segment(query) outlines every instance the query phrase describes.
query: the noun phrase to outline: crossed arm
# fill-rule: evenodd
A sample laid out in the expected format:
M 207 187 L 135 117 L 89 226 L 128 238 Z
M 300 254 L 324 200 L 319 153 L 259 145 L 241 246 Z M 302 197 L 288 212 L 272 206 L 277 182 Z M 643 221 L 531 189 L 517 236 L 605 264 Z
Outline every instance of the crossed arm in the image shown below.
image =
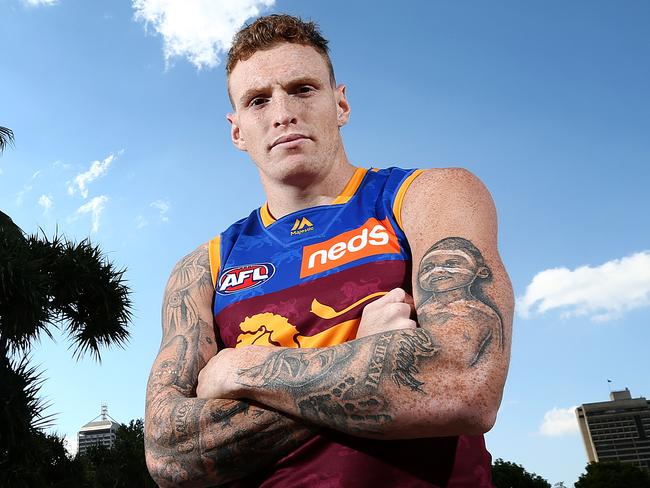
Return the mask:
M 513 301 L 511 286 L 497 252 L 495 210 L 489 193 L 475 177 L 463 170 L 437 170 L 426 172 L 416 179 L 407 193 L 403 208 L 403 224 L 413 255 L 413 286 L 419 328 L 382 331 L 341 345 L 315 349 L 270 348 L 254 346 L 218 353 L 200 374 L 197 394 L 201 397 L 249 399 L 317 425 L 364 437 L 390 439 L 484 433 L 492 427 L 500 402 L 508 365 Z M 407 319 L 410 310 L 397 291 L 365 307 L 360 328 L 364 330 L 368 322 L 382 323 L 395 318 Z
M 212 292 L 206 248 L 201 248 L 182 260 L 171 274 L 163 305 L 163 340 L 150 377 L 147 393 L 145 437 L 148 467 L 160 485 L 205 486 L 239 478 L 268 465 L 312 436 L 319 425 L 360 436 L 382 438 L 406 438 L 481 433 L 490 429 L 497 413 L 508 366 L 513 301 L 511 286 L 496 250 L 496 217 L 491 198 L 480 182 L 463 170 L 428 171 L 414 181 L 403 203 L 403 225 L 412 250 L 414 291 L 419 328 L 396 330 L 394 324 L 407 319 L 411 308 L 398 291 L 365 307 L 361 327 L 368 331 L 367 337 L 336 346 L 309 350 L 254 347 L 217 351 L 212 332 L 211 301 Z M 445 286 L 463 273 L 476 273 L 467 287 Z M 479 289 L 474 285 L 479 278 L 485 282 Z

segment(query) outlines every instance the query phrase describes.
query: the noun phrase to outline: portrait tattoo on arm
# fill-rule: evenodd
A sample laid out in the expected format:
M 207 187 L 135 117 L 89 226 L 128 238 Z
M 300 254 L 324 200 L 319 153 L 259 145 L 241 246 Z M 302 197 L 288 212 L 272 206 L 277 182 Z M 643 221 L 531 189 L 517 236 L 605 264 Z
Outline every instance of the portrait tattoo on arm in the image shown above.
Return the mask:
M 456 374 L 489 363 L 487 358 L 504 350 L 503 323 L 500 314 L 480 285 L 489 281 L 492 274 L 479 250 L 467 239 L 451 237 L 439 241 L 426 252 L 419 265 L 417 279 L 419 295 L 416 308 L 420 327 L 415 329 L 392 330 L 334 346 L 304 350 L 287 348 L 265 353 L 258 364 L 238 369 L 236 382 L 245 387 L 250 398 L 287 411 L 313 423 L 356 435 L 380 438 L 393 433 L 392 427 L 400 416 L 407 417 L 401 395 L 408 395 L 410 399 L 429 396 L 436 392 L 434 381 L 436 372 Z
M 501 352 L 504 347 L 503 319 L 497 308 L 483 291 L 482 286 L 491 280 L 492 273 L 486 264 L 481 253 L 473 243 L 466 239 L 458 237 L 448 237 L 437 242 L 425 253 L 419 265 L 417 279 L 420 296 L 419 303 L 416 308 L 419 322 L 435 328 L 442 328 L 456 326 L 462 328 L 464 338 L 469 351 L 468 365 L 473 366 L 479 363 L 490 349 L 495 347 Z

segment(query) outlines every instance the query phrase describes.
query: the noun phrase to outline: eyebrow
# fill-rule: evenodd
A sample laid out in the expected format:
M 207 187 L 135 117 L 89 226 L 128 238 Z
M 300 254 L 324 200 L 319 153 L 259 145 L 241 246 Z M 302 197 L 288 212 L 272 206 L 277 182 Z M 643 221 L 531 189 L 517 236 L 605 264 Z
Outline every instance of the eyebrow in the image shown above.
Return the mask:
M 319 88 L 323 84 L 315 77 L 306 75 L 298 78 L 293 79 L 286 83 L 289 87 L 308 84 Z M 268 87 L 253 87 L 245 91 L 243 95 L 239 98 L 239 102 L 243 105 L 245 105 L 249 99 L 253 98 L 257 94 L 265 91 Z

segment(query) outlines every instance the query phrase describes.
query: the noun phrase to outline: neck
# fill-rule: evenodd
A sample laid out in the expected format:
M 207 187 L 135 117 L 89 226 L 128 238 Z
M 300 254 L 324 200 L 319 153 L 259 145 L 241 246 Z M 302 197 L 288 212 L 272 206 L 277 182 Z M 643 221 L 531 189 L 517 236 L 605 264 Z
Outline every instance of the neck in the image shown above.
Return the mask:
M 342 191 L 356 170 L 348 161 L 344 153 L 342 157 L 328 168 L 317 167 L 311 168 L 280 181 L 267 178 L 261 173 L 261 179 L 266 193 L 269 210 L 276 220 L 290 213 L 311 207 L 330 204 Z

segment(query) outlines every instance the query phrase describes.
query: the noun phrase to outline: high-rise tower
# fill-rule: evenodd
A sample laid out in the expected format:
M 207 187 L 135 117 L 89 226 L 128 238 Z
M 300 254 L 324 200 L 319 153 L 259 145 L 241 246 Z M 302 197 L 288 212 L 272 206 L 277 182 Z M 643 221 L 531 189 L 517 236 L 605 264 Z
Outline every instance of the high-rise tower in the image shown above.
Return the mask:
M 101 414 L 83 426 L 78 433 L 78 452 L 84 454 L 89 446 L 99 445 L 112 448 L 114 444 L 116 436 L 116 432 L 120 425 L 113 418 L 108 415 L 107 404 L 102 404 L 101 410 Z
M 634 464 L 639 467 L 650 469 L 650 402 L 643 397 L 633 398 L 627 388 L 621 391 L 614 391 L 610 393 L 610 401 L 584 404 L 576 408 L 576 414 L 586 449 L 589 462 L 610 461 L 617 461 Z

